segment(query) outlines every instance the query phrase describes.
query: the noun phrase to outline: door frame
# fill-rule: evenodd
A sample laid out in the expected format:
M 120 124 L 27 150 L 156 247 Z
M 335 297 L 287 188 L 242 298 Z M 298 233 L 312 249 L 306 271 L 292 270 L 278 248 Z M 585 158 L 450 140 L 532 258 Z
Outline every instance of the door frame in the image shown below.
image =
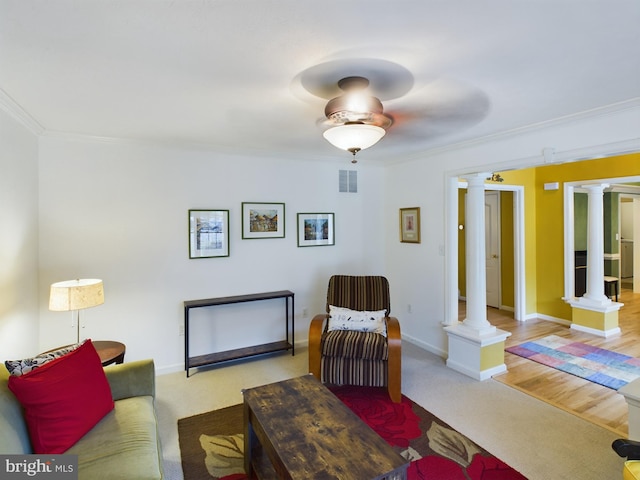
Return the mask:
M 574 192 L 579 191 L 585 191 L 580 186 L 591 184 L 610 184 L 616 192 L 623 192 L 624 188 L 619 184 L 640 182 L 640 176 L 632 176 L 628 177 L 621 177 L 597 179 L 591 179 L 587 181 L 564 182 L 564 270 L 565 274 L 564 279 L 564 295 L 563 300 L 567 302 L 571 300 L 575 297 L 575 284 L 574 271 L 575 267 L 574 250 L 574 240 L 575 236 L 574 229 Z M 636 247 L 634 241 L 634 256 Z M 635 276 L 634 278 L 634 287 L 635 285 Z

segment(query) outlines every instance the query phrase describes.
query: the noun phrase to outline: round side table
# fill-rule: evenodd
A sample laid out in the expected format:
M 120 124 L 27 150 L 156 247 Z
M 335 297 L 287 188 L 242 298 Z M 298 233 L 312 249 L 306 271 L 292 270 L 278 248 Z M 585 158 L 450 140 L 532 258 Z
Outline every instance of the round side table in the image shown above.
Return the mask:
M 119 364 L 123 363 L 126 350 L 126 346 L 122 343 L 115 341 L 92 341 L 93 344 L 99 356 L 103 366 L 106 366 L 114 363 Z

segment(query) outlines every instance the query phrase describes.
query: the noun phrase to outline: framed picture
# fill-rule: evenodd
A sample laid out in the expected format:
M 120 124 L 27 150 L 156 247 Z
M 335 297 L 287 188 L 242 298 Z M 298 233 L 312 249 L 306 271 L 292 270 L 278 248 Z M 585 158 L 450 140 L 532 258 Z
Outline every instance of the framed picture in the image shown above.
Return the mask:
M 242 239 L 284 238 L 285 234 L 285 203 L 242 202 Z
M 334 213 L 297 213 L 297 219 L 298 241 L 298 247 L 321 246 L 335 245 L 334 218 Z
M 420 207 L 414 207 L 410 208 L 400 208 L 400 241 L 406 243 L 420 243 Z
M 189 258 L 200 258 L 223 257 L 229 256 L 229 210 L 195 210 L 189 210 Z

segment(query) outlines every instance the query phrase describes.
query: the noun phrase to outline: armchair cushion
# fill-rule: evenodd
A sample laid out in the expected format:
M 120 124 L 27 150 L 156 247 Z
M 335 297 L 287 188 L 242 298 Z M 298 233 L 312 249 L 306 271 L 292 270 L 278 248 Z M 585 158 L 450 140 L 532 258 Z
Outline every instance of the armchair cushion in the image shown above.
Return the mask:
M 386 310 L 372 311 L 360 311 L 352 310 L 347 308 L 330 305 L 329 312 L 328 331 L 341 330 L 350 330 L 355 331 L 376 333 L 385 336 L 387 335 L 385 318 L 386 314 Z
M 322 356 L 331 357 L 356 358 L 370 360 L 380 360 L 384 361 L 388 360 L 388 343 L 386 337 L 376 333 L 344 330 L 335 330 L 326 333 L 322 338 Z

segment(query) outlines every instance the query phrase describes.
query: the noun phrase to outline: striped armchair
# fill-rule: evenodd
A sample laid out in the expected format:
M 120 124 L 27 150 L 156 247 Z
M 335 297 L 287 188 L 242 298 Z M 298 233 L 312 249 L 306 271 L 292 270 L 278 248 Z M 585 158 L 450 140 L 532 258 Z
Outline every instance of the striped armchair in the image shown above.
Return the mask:
M 311 321 L 309 333 L 309 371 L 324 383 L 342 385 L 378 386 L 387 388 L 392 401 L 401 402 L 401 339 L 399 321 L 394 317 L 390 317 L 390 298 L 388 280 L 381 276 L 355 276 L 335 275 L 330 278 L 327 293 L 326 314 L 318 314 Z M 377 333 L 343 330 L 327 331 L 330 305 L 358 311 L 375 311 L 386 310 L 385 320 L 387 333 L 386 337 Z

